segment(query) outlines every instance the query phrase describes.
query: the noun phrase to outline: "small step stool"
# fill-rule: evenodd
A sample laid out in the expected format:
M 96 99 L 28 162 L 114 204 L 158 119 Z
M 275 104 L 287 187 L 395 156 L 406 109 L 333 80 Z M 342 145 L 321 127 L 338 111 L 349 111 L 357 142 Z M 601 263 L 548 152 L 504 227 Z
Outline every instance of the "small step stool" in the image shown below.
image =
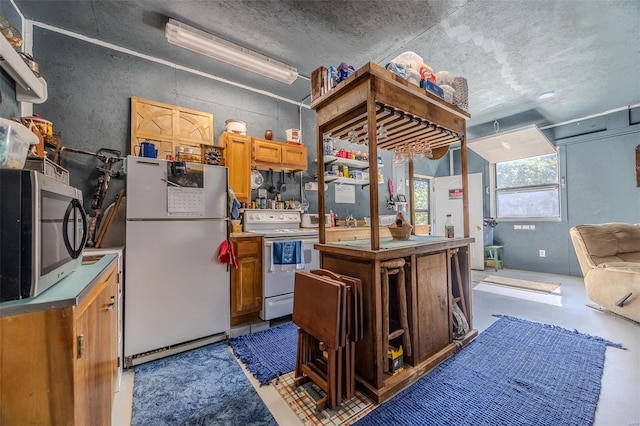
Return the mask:
M 499 268 L 503 269 L 504 246 L 500 245 L 488 245 L 484 247 L 484 252 L 485 266 L 493 266 L 496 272 Z

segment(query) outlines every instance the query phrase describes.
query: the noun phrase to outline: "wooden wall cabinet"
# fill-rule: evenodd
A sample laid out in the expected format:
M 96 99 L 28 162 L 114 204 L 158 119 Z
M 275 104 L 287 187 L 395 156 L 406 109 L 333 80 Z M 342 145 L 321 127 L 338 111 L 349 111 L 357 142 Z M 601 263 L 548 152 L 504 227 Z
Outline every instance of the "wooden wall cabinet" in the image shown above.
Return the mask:
M 260 168 L 268 167 L 267 168 L 279 167 L 282 161 L 282 144 L 260 139 L 253 138 L 253 163 Z
M 258 320 L 263 301 L 262 278 L 262 260 L 263 256 L 262 247 L 262 237 L 241 237 L 230 240 L 234 246 L 238 263 L 238 269 L 231 269 L 231 325 L 233 326 Z
M 213 114 L 136 97 L 131 97 L 131 155 L 138 155 L 138 145 L 147 139 L 153 143 L 158 151 L 158 158 L 164 159 L 167 154 L 171 155 L 175 154 L 175 147 L 179 146 L 192 147 L 194 154 L 200 155 L 200 144 L 214 145 L 213 130 Z
M 239 202 L 251 202 L 251 165 L 252 143 L 251 138 L 247 136 L 229 132 L 223 132 L 219 139 L 218 145 L 224 147 L 225 164 L 228 168 L 229 184 L 233 190 Z
M 218 142 L 218 146 L 224 147 L 225 164 L 229 169 L 229 182 L 239 202 L 251 202 L 251 169 L 267 170 L 293 172 L 307 170 L 307 148 L 303 145 L 293 145 L 256 138 L 229 132 L 222 132 Z
M 113 398 L 117 383 L 118 343 L 118 281 L 117 262 L 115 258 L 101 275 L 88 285 L 77 299 L 77 303 L 68 306 L 0 317 L 0 407 L 0 424 L 7 425 L 32 424 L 79 425 L 111 425 Z
M 290 167 L 295 170 L 306 170 L 308 166 L 307 159 L 307 150 L 305 146 L 301 145 L 294 145 L 286 144 L 282 146 L 282 164 L 283 168 Z
M 307 150 L 305 146 L 300 144 L 295 145 L 286 143 L 261 139 L 257 138 L 253 138 L 253 166 L 259 170 L 289 171 L 299 171 L 307 169 Z

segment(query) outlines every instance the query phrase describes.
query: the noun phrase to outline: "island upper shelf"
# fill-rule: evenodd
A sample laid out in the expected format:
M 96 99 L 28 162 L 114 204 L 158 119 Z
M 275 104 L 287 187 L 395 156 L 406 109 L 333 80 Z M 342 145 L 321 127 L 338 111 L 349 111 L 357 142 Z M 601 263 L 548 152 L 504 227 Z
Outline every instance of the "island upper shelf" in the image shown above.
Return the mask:
M 369 142 L 367 103 L 367 90 L 372 81 L 376 83 L 375 118 L 377 125 L 386 128 L 386 137 L 378 137 L 376 142 L 378 148 L 392 151 L 418 141 L 428 144 L 434 150 L 462 141 L 466 133 L 466 120 L 471 117 L 467 112 L 396 75 L 380 66 L 370 62 L 358 70 L 354 74 L 331 90 L 311 103 L 311 108 L 316 110 L 320 123 L 325 121 L 323 114 L 330 114 L 337 118 L 323 126 L 323 131 L 336 138 L 355 140 L 348 133 L 356 131 L 357 143 L 365 144 Z M 363 85 L 362 90 L 344 90 L 345 86 Z M 323 111 L 323 106 L 332 102 L 331 111 Z M 397 96 L 403 92 L 406 96 Z M 374 81 L 371 77 L 377 77 Z
M 437 160 L 447 153 L 451 145 L 459 143 L 461 150 L 463 201 L 464 236 L 468 238 L 468 217 L 466 123 L 470 116 L 467 112 L 411 83 L 380 66 L 369 62 L 331 90 L 312 101 L 311 108 L 316 111 L 317 140 L 321 141 L 326 136 L 367 145 L 370 177 L 377 176 L 379 167 L 377 163 L 378 149 L 391 151 L 400 159 L 407 160 L 409 170 L 409 202 L 411 223 L 415 223 L 413 184 L 413 158 L 419 156 Z M 370 250 L 377 250 L 381 247 L 378 229 L 379 203 L 371 202 L 370 207 L 372 229 L 370 241 Z M 325 173 L 318 173 L 319 190 L 318 195 L 318 211 L 321 215 L 326 213 L 324 186 Z M 369 185 L 369 200 L 379 200 L 378 185 Z M 317 149 L 318 164 L 325 164 L 324 146 L 318 142 Z M 319 226 L 319 239 L 322 244 L 326 242 L 324 221 Z

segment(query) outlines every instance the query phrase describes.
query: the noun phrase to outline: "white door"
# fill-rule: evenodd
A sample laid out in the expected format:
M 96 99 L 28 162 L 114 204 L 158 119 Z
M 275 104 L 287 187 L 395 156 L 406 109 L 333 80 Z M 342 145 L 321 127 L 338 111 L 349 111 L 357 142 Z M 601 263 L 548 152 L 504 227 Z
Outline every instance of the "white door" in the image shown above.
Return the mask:
M 124 343 L 125 356 L 131 356 L 224 332 L 230 328 L 230 273 L 226 265 L 219 262 L 217 257 L 220 244 L 226 239 L 227 225 L 223 220 L 169 220 L 165 221 L 128 221 L 126 240 Z
M 455 233 L 455 237 L 463 237 L 464 229 L 462 191 L 462 177 L 458 175 L 435 178 L 432 190 L 433 209 L 431 234 L 437 236 L 444 236 L 444 230 L 447 214 L 451 214 Z M 471 269 L 484 270 L 483 215 L 482 173 L 468 174 L 469 206 L 469 236 L 476 240 L 471 246 Z

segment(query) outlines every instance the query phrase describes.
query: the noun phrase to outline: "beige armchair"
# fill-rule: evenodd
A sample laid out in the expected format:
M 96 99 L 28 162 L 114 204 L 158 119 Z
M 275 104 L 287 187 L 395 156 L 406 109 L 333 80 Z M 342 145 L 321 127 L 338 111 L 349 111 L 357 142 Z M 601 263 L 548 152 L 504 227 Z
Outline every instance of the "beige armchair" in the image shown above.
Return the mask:
M 570 235 L 583 274 L 588 297 L 594 302 L 608 310 L 636 321 L 640 322 L 640 224 L 614 223 L 580 225 L 570 229 Z

